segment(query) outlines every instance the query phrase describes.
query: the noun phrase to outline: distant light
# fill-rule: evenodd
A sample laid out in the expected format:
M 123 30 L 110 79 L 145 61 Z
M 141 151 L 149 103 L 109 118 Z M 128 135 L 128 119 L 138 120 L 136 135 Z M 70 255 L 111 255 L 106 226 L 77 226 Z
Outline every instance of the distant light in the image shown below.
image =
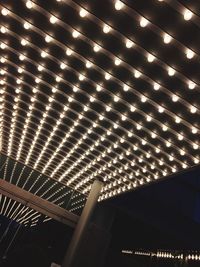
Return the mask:
M 163 40 L 165 44 L 169 44 L 171 42 L 172 38 L 169 34 L 165 33 L 163 36 Z
M 45 40 L 47 43 L 51 42 L 52 41 L 52 37 L 48 35 L 46 35 Z
M 115 9 L 119 11 L 120 10 L 124 7 L 124 3 L 118 0 L 115 2 Z
M 141 75 L 141 73 L 137 70 L 135 70 L 134 74 L 135 78 L 139 78 Z
M 31 28 L 31 24 L 27 22 L 24 23 L 24 28 L 28 30 L 29 29 Z
M 184 20 L 188 21 L 192 18 L 193 14 L 189 9 L 185 9 L 184 14 L 183 12 Z
M 179 98 L 177 95 L 173 95 L 172 97 L 172 101 L 175 102 L 177 102 Z
M 193 106 L 192 105 L 190 109 L 191 113 L 196 113 L 197 109 L 197 108 Z
M 140 20 L 140 26 L 142 27 L 146 27 L 149 23 L 149 21 L 145 18 L 143 16 Z
M 160 88 L 160 84 L 159 84 L 155 82 L 154 83 L 154 90 L 159 90 Z
M 117 58 L 115 60 L 115 65 L 118 66 L 121 64 L 121 59 Z

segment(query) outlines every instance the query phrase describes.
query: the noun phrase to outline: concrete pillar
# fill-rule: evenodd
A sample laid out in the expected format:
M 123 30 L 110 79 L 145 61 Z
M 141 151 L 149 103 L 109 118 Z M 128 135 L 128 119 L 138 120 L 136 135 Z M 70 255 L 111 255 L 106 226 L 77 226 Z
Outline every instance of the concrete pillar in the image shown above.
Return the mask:
M 93 184 L 91 190 L 84 208 L 80 217 L 78 223 L 76 227 L 70 244 L 67 252 L 64 258 L 63 262 L 62 267 L 75 267 L 74 262 L 76 258 L 77 256 L 78 258 L 78 251 L 80 247 L 81 242 L 87 230 L 92 213 L 96 204 L 101 191 L 103 185 L 102 182 L 96 180 Z M 81 267 L 81 262 L 80 265 Z

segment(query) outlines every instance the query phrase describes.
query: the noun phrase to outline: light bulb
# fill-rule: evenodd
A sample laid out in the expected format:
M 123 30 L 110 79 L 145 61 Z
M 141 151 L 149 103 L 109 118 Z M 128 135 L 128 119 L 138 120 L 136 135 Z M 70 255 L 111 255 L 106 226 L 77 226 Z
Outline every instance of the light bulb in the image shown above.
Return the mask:
M 168 67 L 168 75 L 170 76 L 174 76 L 175 72 L 175 71 L 172 67 Z
M 188 59 L 192 59 L 193 58 L 195 54 L 192 50 L 188 49 L 186 51 L 186 56 Z
M 68 56 L 72 55 L 73 51 L 69 48 L 67 48 L 66 53 L 67 57 Z
M 52 37 L 48 35 L 45 36 L 45 41 L 48 43 L 52 41 Z
M 124 3 L 119 0 L 117 0 L 115 3 L 115 9 L 119 11 L 120 10 L 124 7 Z
M 131 40 L 127 39 L 126 42 L 126 46 L 129 50 L 133 45 L 134 44 Z
M 196 113 L 197 109 L 196 107 L 192 106 L 191 105 L 190 112 L 192 113 Z
M 72 34 L 73 38 L 78 38 L 78 37 L 80 34 L 77 30 L 73 30 Z
M 6 33 L 7 30 L 6 27 L 3 26 L 2 25 L 0 29 L 1 33 Z
M 147 57 L 148 62 L 150 62 L 150 63 L 154 61 L 155 60 L 155 56 L 151 54 L 148 54 Z
M 121 59 L 117 58 L 115 60 L 115 65 L 118 66 L 121 64 Z
M 31 28 L 31 24 L 27 22 L 24 23 L 24 28 L 28 30 L 29 29 Z
M 105 24 L 103 28 L 103 32 L 107 34 L 108 33 L 110 32 L 111 28 L 109 25 Z
M 175 102 L 177 102 L 179 98 L 177 95 L 173 95 L 172 97 L 172 101 Z
M 185 9 L 183 14 L 184 18 L 184 20 L 188 21 L 192 18 L 193 14 L 189 9 Z
M 49 20 L 50 20 L 50 23 L 55 24 L 57 22 L 58 18 L 53 15 L 52 15 Z
M 165 33 L 163 36 L 163 40 L 165 44 L 169 44 L 171 42 L 172 38 L 169 34 Z
M 196 87 L 196 85 L 193 81 L 189 81 L 188 84 L 188 88 L 192 90 Z
M 86 68 L 91 68 L 92 67 L 92 63 L 89 61 L 87 61 L 86 64 Z
M 154 90 L 159 90 L 160 88 L 160 84 L 159 84 L 155 82 L 154 83 Z
M 9 10 L 5 8 L 4 7 L 1 11 L 1 12 L 3 16 L 7 16 L 9 14 Z
M 97 44 L 95 44 L 93 48 L 93 49 L 95 52 L 99 52 L 101 47 Z
M 140 26 L 142 27 L 146 27 L 147 26 L 149 22 L 146 18 L 142 17 L 140 20 Z
M 134 74 L 135 78 L 139 78 L 141 75 L 141 73 L 137 70 L 135 70 Z
M 85 17 L 87 16 L 88 12 L 88 11 L 82 8 L 81 8 L 79 13 L 80 17 L 84 18 Z
M 30 9 L 33 8 L 33 2 L 31 1 L 27 1 L 26 3 L 26 7 Z

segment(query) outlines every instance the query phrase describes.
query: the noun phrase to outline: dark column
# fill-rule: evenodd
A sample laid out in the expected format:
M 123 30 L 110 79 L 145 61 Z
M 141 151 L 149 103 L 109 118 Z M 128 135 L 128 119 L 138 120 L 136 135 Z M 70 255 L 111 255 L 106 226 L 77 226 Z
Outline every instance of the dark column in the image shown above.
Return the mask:
M 78 258 L 78 250 L 80 246 L 80 244 L 87 230 L 90 219 L 94 208 L 96 204 L 102 188 L 103 184 L 99 181 L 94 181 L 93 185 L 84 208 L 74 232 L 72 239 L 65 257 L 63 262 L 62 267 L 75 267 L 74 262 L 76 258 L 77 256 Z

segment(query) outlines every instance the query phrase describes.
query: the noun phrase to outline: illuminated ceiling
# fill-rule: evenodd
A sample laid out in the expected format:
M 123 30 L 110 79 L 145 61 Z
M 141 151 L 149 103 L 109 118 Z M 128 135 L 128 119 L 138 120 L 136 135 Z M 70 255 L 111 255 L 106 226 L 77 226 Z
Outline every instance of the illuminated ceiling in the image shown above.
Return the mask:
M 199 70 L 200 64 L 200 50 L 199 46 L 200 32 L 200 17 L 194 13 L 198 11 L 197 1 L 162 1 L 154 0 L 116 1 L 106 0 L 84 1 L 61 0 L 7 1 L 1 2 L 0 32 L 1 36 L 0 53 L 1 78 L 0 83 L 0 124 L 1 152 L 10 158 L 27 166 L 44 175 L 87 195 L 95 178 L 105 182 L 99 201 L 171 175 L 199 164 L 199 144 L 200 82 Z

